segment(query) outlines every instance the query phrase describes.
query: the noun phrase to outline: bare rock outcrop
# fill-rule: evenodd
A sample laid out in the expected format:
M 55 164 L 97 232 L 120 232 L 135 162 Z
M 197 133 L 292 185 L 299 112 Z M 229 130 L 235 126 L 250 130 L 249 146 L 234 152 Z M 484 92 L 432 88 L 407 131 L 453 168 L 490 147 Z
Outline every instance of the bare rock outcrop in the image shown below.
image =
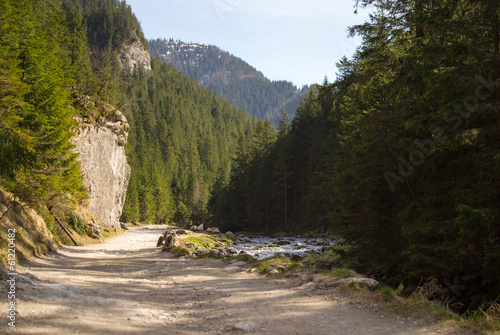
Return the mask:
M 130 127 L 124 115 L 119 111 L 108 106 L 108 110 L 95 121 L 80 121 L 80 125 L 76 131 L 76 135 L 71 140 L 76 146 L 76 150 L 79 154 L 80 166 L 82 172 L 84 184 L 87 188 L 89 195 L 89 202 L 88 209 L 101 223 L 103 228 L 120 229 L 119 219 L 121 217 L 131 170 L 127 162 L 124 146 L 127 140 Z
M 120 51 L 119 58 L 122 68 L 130 68 L 132 71 L 136 65 L 142 67 L 146 70 L 151 70 L 151 58 L 150 54 L 144 47 L 138 39 L 137 39 L 126 42 Z

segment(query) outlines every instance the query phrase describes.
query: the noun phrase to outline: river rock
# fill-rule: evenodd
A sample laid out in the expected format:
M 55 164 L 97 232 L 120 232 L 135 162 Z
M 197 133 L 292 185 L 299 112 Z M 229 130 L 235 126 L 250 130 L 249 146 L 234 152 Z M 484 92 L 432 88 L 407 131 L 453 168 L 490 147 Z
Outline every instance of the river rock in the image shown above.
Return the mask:
M 241 267 L 232 265 L 228 265 L 230 266 L 226 266 L 223 270 L 223 271 L 228 272 L 232 272 L 241 271 L 242 269 Z
M 121 222 L 120 223 L 120 227 L 123 229 L 128 230 L 128 226 L 127 223 Z
M 179 235 L 183 235 L 187 234 L 187 231 L 185 229 L 178 229 L 174 232 L 177 232 L 175 233 Z
M 190 231 L 198 231 L 198 226 L 194 225 L 190 227 Z
M 228 237 L 234 237 L 234 233 L 230 232 L 232 231 L 228 231 L 224 234 Z
M 282 245 L 290 245 L 291 243 L 291 241 L 287 240 L 278 240 L 280 241 L 276 242 L 276 244 L 281 246 Z
M 198 231 L 204 231 L 204 225 L 202 224 L 200 224 L 197 228 Z
M 226 251 L 230 254 L 238 254 L 238 250 L 237 250 L 234 248 L 230 248 Z
M 208 233 L 211 233 L 212 232 L 212 228 L 210 227 L 206 229 L 207 234 Z
M 212 228 L 211 233 L 214 234 L 220 234 L 220 232 L 219 228 L 215 227 L 216 228 Z
M 334 287 L 338 286 L 342 284 L 346 284 L 355 283 L 365 287 L 371 290 L 374 290 L 379 284 L 379 282 L 373 279 L 361 277 L 351 277 L 349 278 L 345 278 L 337 279 L 326 284 L 327 287 Z

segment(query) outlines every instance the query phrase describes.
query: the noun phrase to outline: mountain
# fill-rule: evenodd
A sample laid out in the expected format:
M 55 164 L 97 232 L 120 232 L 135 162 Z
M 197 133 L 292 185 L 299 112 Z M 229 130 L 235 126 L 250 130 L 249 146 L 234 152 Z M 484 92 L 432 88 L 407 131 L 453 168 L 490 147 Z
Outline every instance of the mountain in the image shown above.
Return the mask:
M 300 101 L 304 99 L 310 90 L 308 86 L 299 89 L 293 83 L 285 81 L 272 81 L 268 79 L 260 72 L 241 59 L 215 46 L 163 39 L 149 40 L 150 52 L 152 56 L 159 56 L 161 60 L 171 65 L 186 76 L 194 78 L 198 83 L 212 90 L 224 99 L 228 100 L 234 105 L 247 111 L 249 115 L 262 119 L 268 119 L 273 123 L 277 123 L 284 108 L 292 117 L 299 106 Z

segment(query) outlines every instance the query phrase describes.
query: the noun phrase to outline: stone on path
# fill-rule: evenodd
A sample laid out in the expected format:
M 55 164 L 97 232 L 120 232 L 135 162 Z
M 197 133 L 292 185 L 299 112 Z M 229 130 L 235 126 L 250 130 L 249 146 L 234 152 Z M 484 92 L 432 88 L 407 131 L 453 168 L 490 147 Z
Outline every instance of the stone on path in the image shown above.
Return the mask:
M 374 290 L 379 284 L 379 282 L 373 279 L 361 277 L 351 277 L 349 278 L 345 278 L 337 279 L 326 284 L 327 287 L 334 287 L 338 286 L 342 284 L 346 284 L 355 283 L 365 287 L 371 290 Z

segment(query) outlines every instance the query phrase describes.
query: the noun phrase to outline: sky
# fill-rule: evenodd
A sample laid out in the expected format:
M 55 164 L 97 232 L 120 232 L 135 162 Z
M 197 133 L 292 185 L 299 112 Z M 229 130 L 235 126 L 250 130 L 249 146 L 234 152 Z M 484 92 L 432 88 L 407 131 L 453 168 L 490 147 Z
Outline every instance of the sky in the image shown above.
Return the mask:
M 335 80 L 336 64 L 344 55 L 351 57 L 361 40 L 356 37 L 348 38 L 347 27 L 363 23 L 368 19 L 368 9 L 361 9 L 354 13 L 355 0 L 126 0 L 139 20 L 147 39 L 163 38 L 216 46 L 242 59 L 261 72 L 270 80 L 288 80 L 299 86 L 323 82 L 326 75 L 330 81 Z

